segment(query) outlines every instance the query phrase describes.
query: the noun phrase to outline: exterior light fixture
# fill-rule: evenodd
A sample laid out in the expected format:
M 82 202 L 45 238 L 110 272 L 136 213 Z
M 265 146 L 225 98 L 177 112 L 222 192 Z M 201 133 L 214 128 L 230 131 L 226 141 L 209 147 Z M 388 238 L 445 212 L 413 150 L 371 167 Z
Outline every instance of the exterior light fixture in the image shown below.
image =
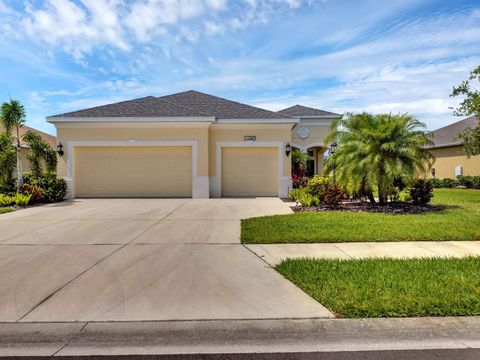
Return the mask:
M 287 157 L 290 155 L 291 151 L 291 145 L 288 143 L 287 142 L 285 149 L 285 153 Z
M 431 170 L 431 174 L 433 178 L 435 178 L 436 172 L 435 168 L 432 168 Z
M 334 154 L 336 151 L 337 147 L 337 143 L 335 142 L 333 142 L 330 146 L 330 154 Z
M 64 155 L 63 146 L 61 143 L 61 141 L 57 146 L 57 152 L 61 158 Z

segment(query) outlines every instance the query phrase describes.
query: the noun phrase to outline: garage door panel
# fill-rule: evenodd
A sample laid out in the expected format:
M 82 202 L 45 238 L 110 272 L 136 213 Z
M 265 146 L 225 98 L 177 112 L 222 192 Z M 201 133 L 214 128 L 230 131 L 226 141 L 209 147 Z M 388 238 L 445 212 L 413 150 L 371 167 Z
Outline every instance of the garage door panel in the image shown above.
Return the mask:
M 249 196 L 278 196 L 278 152 L 277 148 L 269 147 L 222 147 L 222 172 L 221 176 L 222 180 L 222 196 L 230 196 L 234 197 Z
M 80 197 L 192 197 L 192 156 L 191 147 L 77 147 L 75 151 L 75 196 Z

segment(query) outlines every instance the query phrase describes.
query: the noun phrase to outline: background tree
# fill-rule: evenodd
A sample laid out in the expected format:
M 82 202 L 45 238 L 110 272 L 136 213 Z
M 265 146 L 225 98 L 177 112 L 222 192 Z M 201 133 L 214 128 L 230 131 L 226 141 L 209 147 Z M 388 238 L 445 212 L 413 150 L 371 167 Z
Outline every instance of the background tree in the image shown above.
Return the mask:
M 21 144 L 20 128 L 22 127 L 26 120 L 26 113 L 23 105 L 19 101 L 15 100 L 10 100 L 10 102 L 3 103 L 0 109 L 0 119 L 4 128 L 6 133 L 12 136 L 16 154 L 16 163 L 18 184 L 18 188 L 23 184 L 23 180 L 21 162 L 20 156 Z
M 468 80 L 463 81 L 459 86 L 453 87 L 452 93 L 450 95 L 451 97 L 464 96 L 464 98 L 457 108 L 454 110 L 454 114 L 458 116 L 465 116 L 474 115 L 477 117 L 477 121 L 480 121 L 480 91 L 476 89 L 480 84 L 480 65 L 470 73 Z M 476 155 L 480 154 L 480 122 L 475 128 L 468 128 L 459 134 L 459 138 L 463 141 L 463 149 L 467 156 Z
M 366 113 L 356 114 L 348 113 L 333 123 L 332 131 L 325 142 L 337 141 L 338 145 L 336 152 L 330 156 L 325 167 L 325 172 L 331 172 L 335 166 L 337 182 L 341 185 L 350 187 L 353 191 L 367 193 L 371 202 L 375 202 L 371 191 L 376 187 L 378 191 L 379 203 L 385 204 L 390 193 L 398 179 L 414 180 L 419 176 L 425 175 L 433 163 L 433 157 L 425 147 L 433 142 L 426 137 L 425 124 L 411 116 L 384 114 L 374 115 Z
M 11 191 L 14 185 L 13 176 L 13 172 L 15 171 L 16 163 L 16 154 L 15 149 L 13 145 L 13 140 L 10 134 L 6 132 L 0 134 L 0 191 Z
M 55 172 L 57 164 L 57 158 L 55 150 L 35 132 L 29 130 L 24 134 L 22 138 L 23 142 L 29 146 L 30 151 L 27 158 L 30 164 L 32 174 L 35 178 L 39 178 L 42 174 L 42 161 L 44 161 L 46 168 L 47 172 Z

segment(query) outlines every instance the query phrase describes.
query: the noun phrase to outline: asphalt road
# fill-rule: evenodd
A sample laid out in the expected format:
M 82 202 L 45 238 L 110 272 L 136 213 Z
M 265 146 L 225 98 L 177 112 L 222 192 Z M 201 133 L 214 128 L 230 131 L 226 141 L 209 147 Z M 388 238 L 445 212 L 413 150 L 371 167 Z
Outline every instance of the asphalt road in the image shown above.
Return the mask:
M 412 350 L 378 351 L 328 352 L 291 353 L 233 354 L 200 354 L 178 355 L 157 355 L 99 356 L 60 356 L 54 358 L 73 360 L 151 360 L 256 360 L 476 360 L 480 359 L 480 349 L 445 349 L 441 350 Z M 0 357 L 1 360 L 29 360 L 46 359 L 51 357 Z

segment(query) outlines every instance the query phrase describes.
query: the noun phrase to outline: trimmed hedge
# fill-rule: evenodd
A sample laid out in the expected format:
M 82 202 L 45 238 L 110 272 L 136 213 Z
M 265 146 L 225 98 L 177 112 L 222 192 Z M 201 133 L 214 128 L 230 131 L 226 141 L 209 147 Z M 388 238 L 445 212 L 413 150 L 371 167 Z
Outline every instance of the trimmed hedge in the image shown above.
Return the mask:
M 435 178 L 429 179 L 428 182 L 435 188 L 454 188 L 458 187 L 472 189 L 480 189 L 480 176 L 459 176 L 455 179 L 449 178 L 445 178 L 441 179 Z

